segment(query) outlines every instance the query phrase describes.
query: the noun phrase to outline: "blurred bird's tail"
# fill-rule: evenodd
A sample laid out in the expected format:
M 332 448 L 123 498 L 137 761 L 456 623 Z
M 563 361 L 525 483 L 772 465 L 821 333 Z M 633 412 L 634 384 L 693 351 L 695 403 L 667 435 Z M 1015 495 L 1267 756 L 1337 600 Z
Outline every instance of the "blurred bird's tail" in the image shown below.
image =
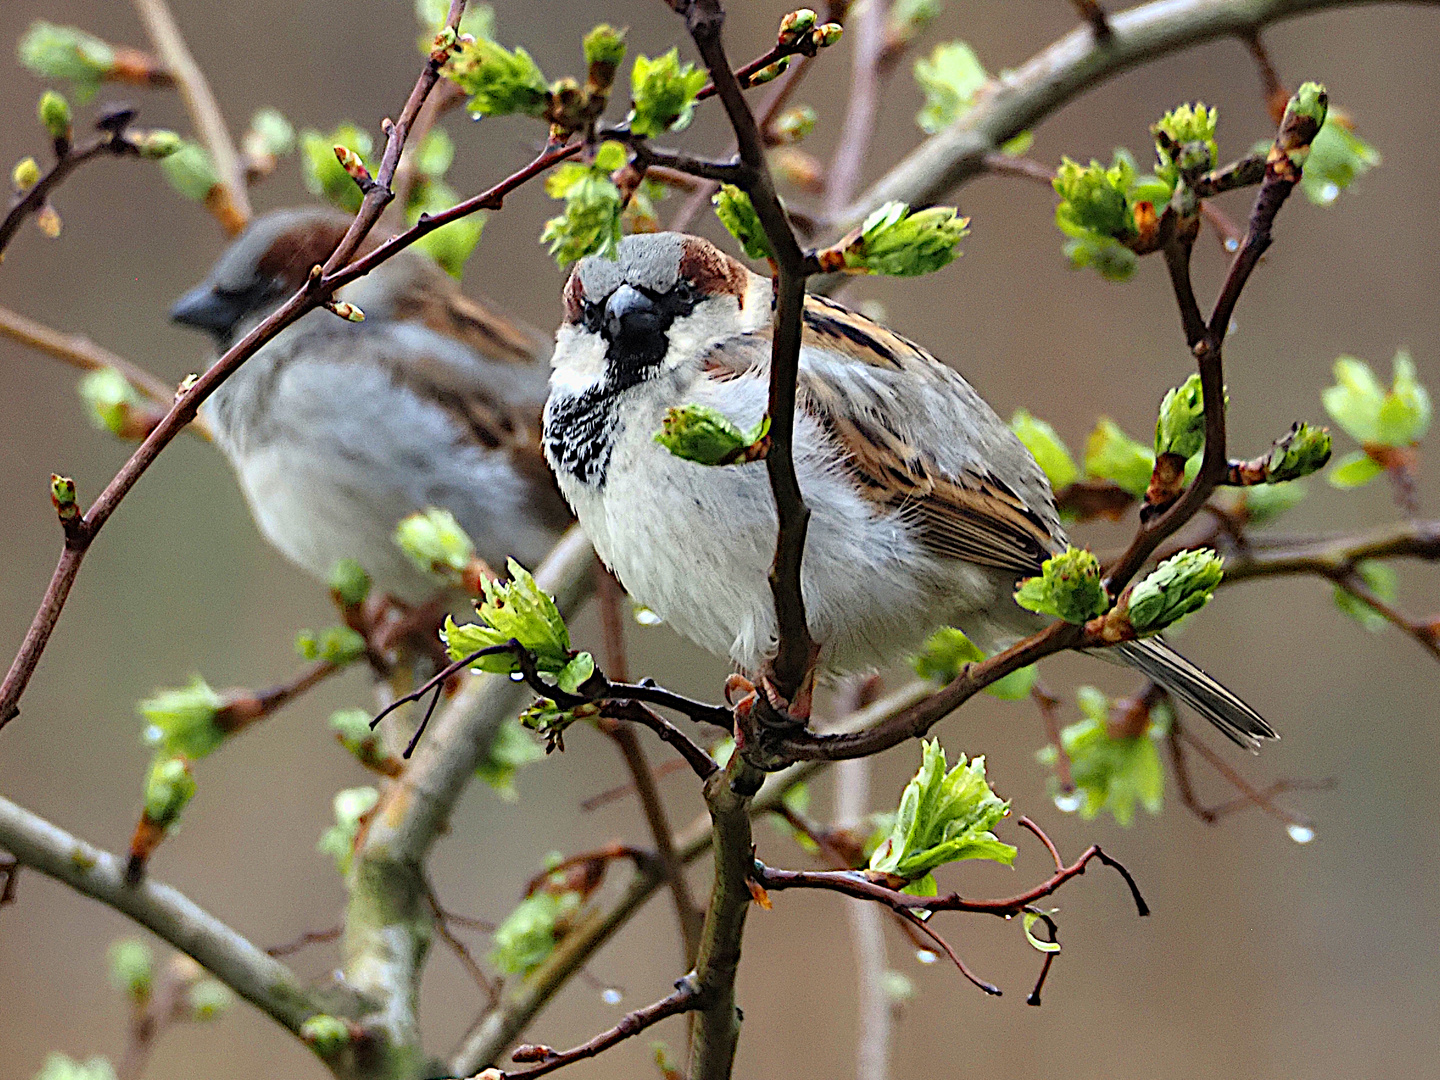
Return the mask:
M 1113 649 L 1104 650 L 1159 684 L 1212 723 L 1233 742 L 1256 752 L 1262 740 L 1277 739 L 1278 733 L 1249 705 L 1204 671 L 1183 657 L 1157 636 L 1116 645 Z

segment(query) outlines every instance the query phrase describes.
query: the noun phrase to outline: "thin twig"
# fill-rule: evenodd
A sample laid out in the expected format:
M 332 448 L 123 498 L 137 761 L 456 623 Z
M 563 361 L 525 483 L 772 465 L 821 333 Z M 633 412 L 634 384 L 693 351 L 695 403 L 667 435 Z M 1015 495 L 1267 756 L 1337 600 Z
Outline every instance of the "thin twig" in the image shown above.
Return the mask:
M 843 128 L 826 177 L 825 214 L 832 219 L 850 202 L 859 183 L 862 168 L 867 158 L 878 112 L 880 88 L 880 60 L 884 51 L 889 4 L 886 0 L 869 0 L 846 28 L 846 38 L 853 43 L 850 90 Z
M 267 947 L 265 951 L 267 955 L 278 958 L 294 954 L 312 945 L 328 943 L 338 940 L 345 930 L 342 924 L 319 931 L 305 931 L 291 941 L 279 945 Z
M 0 222 L 0 260 L 26 217 L 40 212 L 47 204 L 50 195 L 74 171 L 88 162 L 107 156 L 137 156 L 135 147 L 115 131 L 105 131 L 99 136 L 78 148 L 71 145 L 68 139 L 56 139 L 57 161 L 31 188 L 15 196 L 4 218 Z
M 235 235 L 244 229 L 251 216 L 243 168 L 218 104 L 203 73 L 190 52 L 165 0 L 134 0 L 135 7 L 163 64 L 173 78 L 201 142 L 209 155 L 219 180 L 220 196 L 207 196 L 207 205 L 230 235 Z

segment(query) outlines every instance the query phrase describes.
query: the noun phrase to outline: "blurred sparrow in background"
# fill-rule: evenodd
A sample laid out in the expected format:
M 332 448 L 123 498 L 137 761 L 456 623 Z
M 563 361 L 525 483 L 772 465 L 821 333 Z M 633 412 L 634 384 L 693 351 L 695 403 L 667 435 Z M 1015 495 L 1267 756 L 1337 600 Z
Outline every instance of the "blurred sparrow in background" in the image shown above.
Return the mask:
M 776 514 L 764 462 L 706 466 L 673 455 L 655 439 L 669 408 L 693 402 L 716 409 L 743 430 L 757 424 L 766 410 L 772 330 L 772 284 L 700 238 L 671 233 L 627 236 L 616 261 L 593 257 L 578 262 L 567 284 L 544 421 L 544 451 L 586 533 L 633 597 L 699 644 L 756 674 L 776 649 L 776 622 L 768 577 L 776 540 Z M 878 667 L 914 651 L 940 626 L 957 626 L 987 653 L 1003 649 L 1050 621 L 1015 604 L 1017 580 L 1040 574 L 1042 561 L 1067 547 L 1049 483 L 1033 457 L 965 380 L 913 342 L 842 306 L 813 295 L 806 300 L 793 459 L 811 514 L 802 571 L 802 594 L 822 669 L 839 672 Z M 1164 685 L 1238 743 L 1252 747 L 1276 733 L 1254 709 L 1153 636 L 1101 651 Z
M 438 584 L 406 556 L 393 540 L 398 521 L 429 506 L 448 510 L 474 541 L 478 557 L 499 568 L 509 556 L 533 567 L 571 520 L 540 453 L 538 434 L 549 347 L 542 338 L 467 296 L 428 256 L 407 248 L 336 295 L 364 312 L 364 322 L 350 323 L 323 309 L 312 311 L 278 334 L 227 380 L 203 406 L 262 532 L 288 558 L 323 581 L 341 558 L 354 559 L 368 572 L 377 589 L 413 606 L 435 595 Z M 172 319 L 209 332 L 222 352 L 272 312 L 334 251 L 350 220 L 327 210 L 278 211 L 259 218 L 228 248 L 203 282 L 174 304 Z

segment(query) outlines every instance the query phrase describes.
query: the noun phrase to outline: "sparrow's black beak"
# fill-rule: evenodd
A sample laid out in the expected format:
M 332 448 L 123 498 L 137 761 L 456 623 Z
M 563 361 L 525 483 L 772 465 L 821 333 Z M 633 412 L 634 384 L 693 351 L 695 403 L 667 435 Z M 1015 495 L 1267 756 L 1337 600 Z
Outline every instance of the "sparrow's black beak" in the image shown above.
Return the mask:
M 654 301 L 638 290 L 627 284 L 622 286 L 613 293 L 606 303 L 603 331 L 605 339 L 613 343 L 635 346 L 654 338 L 658 334 L 663 335 L 670 321 L 659 309 Z
M 174 322 L 206 331 L 222 341 L 228 338 L 246 312 L 246 301 L 243 296 L 223 296 L 209 286 L 201 285 L 183 295 L 171 308 L 170 315 Z

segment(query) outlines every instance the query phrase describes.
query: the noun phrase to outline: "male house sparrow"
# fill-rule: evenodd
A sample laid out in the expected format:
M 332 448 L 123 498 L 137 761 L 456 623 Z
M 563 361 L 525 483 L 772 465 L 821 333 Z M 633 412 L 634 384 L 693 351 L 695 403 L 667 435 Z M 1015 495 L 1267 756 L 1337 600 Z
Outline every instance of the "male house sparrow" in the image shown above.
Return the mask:
M 673 233 L 630 236 L 620 243 L 617 261 L 594 257 L 578 262 L 564 290 L 565 321 L 559 328 L 543 428 L 544 451 L 583 528 L 632 596 L 702 646 L 755 673 L 776 647 L 776 623 L 768 579 L 778 525 L 763 462 L 710 467 L 676 457 L 654 439 L 669 408 L 693 402 L 714 408 L 743 428 L 756 424 L 766 409 L 772 329 L 772 284 L 702 239 Z M 1013 602 L 1017 579 L 1039 574 L 1043 560 L 1067 547 L 1049 483 L 1033 457 L 964 379 L 913 342 L 831 301 L 810 295 L 805 306 L 794 447 L 795 467 L 811 516 L 801 572 L 809 629 L 825 669 L 841 672 L 879 666 L 914 651 L 937 627 L 956 625 L 987 653 L 1003 649 L 1048 622 Z M 1252 708 L 1155 637 L 1103 650 L 1167 687 L 1238 743 L 1252 747 L 1276 733 Z
M 202 407 L 266 537 L 295 563 L 323 581 L 342 557 L 358 560 L 381 591 L 412 605 L 430 598 L 438 588 L 392 541 L 399 520 L 430 505 L 449 510 L 476 543 L 477 554 L 492 566 L 511 556 L 530 566 L 541 560 L 570 519 L 539 452 L 538 431 L 545 376 L 545 345 L 536 333 L 518 327 L 460 292 L 457 285 L 425 254 L 408 248 L 338 294 L 364 311 L 364 322 L 352 323 L 315 309 L 282 331 L 241 366 Z M 259 218 L 224 253 L 205 280 L 174 304 L 172 319 L 210 332 L 222 352 L 296 292 L 313 266 L 333 253 L 350 220 L 324 209 L 278 211 Z

